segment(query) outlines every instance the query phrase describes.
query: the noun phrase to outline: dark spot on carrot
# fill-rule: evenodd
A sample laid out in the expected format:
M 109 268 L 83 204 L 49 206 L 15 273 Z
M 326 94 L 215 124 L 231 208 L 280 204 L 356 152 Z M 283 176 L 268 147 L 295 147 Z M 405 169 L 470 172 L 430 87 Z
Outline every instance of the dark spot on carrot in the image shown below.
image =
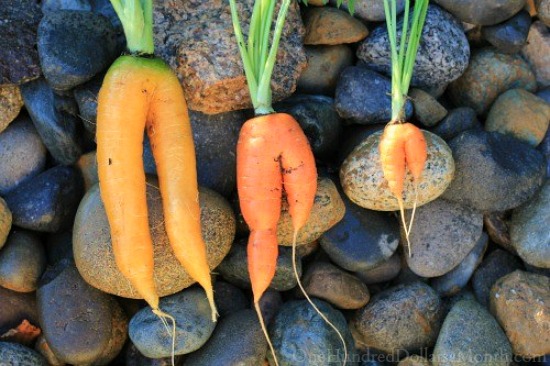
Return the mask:
M 145 88 L 140 91 L 144 94 L 148 93 L 147 92 L 147 91 Z
M 112 165 L 112 160 L 110 157 L 108 160 L 108 165 Z

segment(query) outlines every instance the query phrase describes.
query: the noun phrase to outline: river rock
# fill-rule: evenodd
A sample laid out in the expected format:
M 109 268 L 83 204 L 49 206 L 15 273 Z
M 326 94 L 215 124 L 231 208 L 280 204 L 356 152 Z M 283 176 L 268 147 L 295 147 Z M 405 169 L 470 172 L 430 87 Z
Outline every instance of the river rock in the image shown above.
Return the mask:
M 308 64 L 305 70 L 301 73 L 297 83 L 298 90 L 305 93 L 314 94 L 318 94 L 333 95 L 339 76 L 343 69 L 353 64 L 354 56 L 350 47 L 346 45 L 341 44 L 330 46 L 306 46 L 305 48 Z
M 23 105 L 23 101 L 21 95 L 20 90 L 18 86 L 14 84 L 0 84 L 0 133 L 5 130 L 12 121 L 16 118 L 20 111 Z
M 39 25 L 37 34 L 38 50 L 43 73 L 49 84 L 56 90 L 68 90 L 89 80 L 98 73 L 109 66 L 117 56 L 116 30 L 109 20 L 104 16 L 85 11 L 59 10 L 54 12 L 46 12 Z
M 450 110 L 445 118 L 430 131 L 434 133 L 446 141 L 448 141 L 455 137 L 464 131 L 471 129 L 481 129 L 481 125 L 477 118 L 475 110 L 469 107 L 458 107 L 458 108 Z
M 366 305 L 370 298 L 370 294 L 366 285 L 358 278 L 327 262 L 314 262 L 307 270 L 303 277 L 302 282 L 307 294 L 311 297 L 315 297 L 326 301 L 338 308 L 343 309 L 357 309 Z M 300 297 L 301 293 L 297 292 Z
M 296 94 L 282 102 L 276 104 L 274 108 L 280 112 L 285 112 L 293 116 L 300 125 L 307 137 L 315 157 L 328 160 L 334 157 L 334 153 L 338 147 L 343 128 L 341 119 L 334 107 L 334 101 L 332 98 L 320 95 L 300 95 Z
M 512 349 L 510 343 L 498 323 L 488 311 L 474 300 L 461 300 L 454 305 L 444 321 L 434 350 L 432 362 L 434 366 L 469 366 L 476 365 L 499 366 L 508 366 L 512 358 Z
M 111 298 L 110 301 L 112 314 L 111 321 L 111 336 L 108 343 L 103 352 L 94 363 L 94 365 L 108 365 L 118 356 L 126 342 L 128 337 L 128 319 L 126 314 L 122 308 L 115 299 Z
M 32 349 L 17 343 L 4 342 L 0 342 L 0 358 L 3 364 L 8 365 L 19 365 L 24 366 L 28 365 L 37 366 L 47 366 L 49 365 L 45 358 L 39 353 Z
M 354 16 L 364 21 L 371 22 L 377 22 L 385 20 L 385 14 L 384 9 L 383 0 L 365 0 L 363 1 L 356 1 L 354 4 Z M 396 5 L 397 15 L 401 14 L 403 12 L 405 1 L 403 0 L 397 0 Z M 344 10 L 348 10 L 348 1 L 346 0 L 342 2 L 341 8 Z M 338 2 L 335 0 L 329 0 L 330 5 L 334 5 Z
M 436 0 L 434 1 L 464 22 L 480 25 L 492 25 L 500 23 L 510 18 L 524 7 L 526 0 L 490 0 L 481 2 L 474 0 Z
M 227 256 L 219 266 L 217 270 L 225 280 L 237 286 L 244 288 L 250 288 L 250 279 L 248 270 L 247 243 L 247 239 L 242 239 L 237 241 L 232 245 L 231 250 Z M 293 269 L 292 262 L 291 248 L 288 248 L 279 246 L 279 249 L 275 274 L 269 287 L 277 291 L 286 291 L 294 288 L 297 284 Z M 302 273 L 302 266 L 300 258 L 296 258 L 297 271 L 300 277 Z
M 475 110 L 478 115 L 482 115 L 486 113 L 491 105 L 499 95 L 508 90 L 514 88 L 519 88 L 534 92 L 536 89 L 536 82 L 534 73 L 528 64 L 518 55 L 510 55 L 501 53 L 491 48 L 482 48 L 473 52 L 468 68 L 460 78 L 450 84 L 448 90 L 449 97 L 455 105 L 471 107 Z
M 525 9 L 503 23 L 492 26 L 482 28 L 482 37 L 486 40 L 501 52 L 506 53 L 518 53 L 526 43 L 531 23 L 531 16 Z
M 14 291 L 23 292 L 31 292 L 37 290 L 38 280 L 46 268 L 46 253 L 43 245 L 39 237 L 32 232 L 24 231 L 13 231 L 10 235 L 4 247 L 0 252 L 0 286 Z
M 214 284 L 215 299 L 216 307 L 221 318 L 223 318 L 228 315 L 239 311 L 248 307 L 248 300 L 243 291 L 238 287 L 228 282 L 217 280 Z
M 478 242 L 482 234 L 483 218 L 480 212 L 467 206 L 440 199 L 418 208 L 416 214 L 413 230 L 409 235 L 411 255 L 407 257 L 407 263 L 411 270 L 422 277 L 436 277 L 441 276 L 449 272 L 459 265 Z
M 123 360 L 124 362 L 120 361 L 121 365 L 123 363 L 127 366 L 173 366 L 172 359 L 171 357 L 166 357 L 153 359 L 145 356 L 137 349 L 135 345 L 130 342 L 129 346 L 126 347 L 126 351 Z M 174 357 L 174 362 L 175 366 L 182 366 L 186 355 L 178 355 Z
M 382 131 L 374 133 L 367 138 L 350 153 L 340 168 L 340 179 L 344 192 L 353 202 L 362 207 L 375 210 L 391 211 L 400 210 L 397 201 L 389 190 L 387 183 L 380 168 L 379 142 Z M 421 182 L 418 187 L 417 205 L 420 206 L 434 200 L 445 191 L 453 179 L 455 170 L 455 165 L 451 151 L 445 142 L 437 136 L 427 131 L 423 131 L 427 144 L 427 160 Z M 408 171 L 405 180 L 403 200 L 405 208 L 409 209 L 413 207 L 413 203 L 415 199 L 414 186 L 412 177 Z
M 376 267 L 390 258 L 396 250 L 399 242 L 399 226 L 394 216 L 385 213 L 364 209 L 354 204 L 345 198 L 346 213 L 341 222 L 331 229 L 324 233 L 320 240 L 321 246 L 333 262 L 344 269 L 351 271 L 365 271 Z
M 26 319 L 32 324 L 38 324 L 38 319 L 35 293 L 22 293 L 9 290 L 0 286 L 0 334 L 4 334 L 11 329 L 16 328 L 22 321 Z
M 426 284 L 416 282 L 408 285 L 400 285 L 374 295 L 369 303 L 363 308 L 357 311 L 352 318 L 351 323 L 360 336 L 362 341 L 370 347 L 389 354 L 398 354 L 404 352 L 415 352 L 425 347 L 429 347 L 435 344 L 443 318 L 443 310 L 442 303 L 436 292 Z
M 545 25 L 550 27 L 550 2 L 547 0 L 535 0 L 536 8 L 536 10 L 538 17 Z
M 391 280 L 397 276 L 401 270 L 401 259 L 398 251 L 387 260 L 383 262 L 379 265 L 371 269 L 363 271 L 359 271 L 354 273 L 361 281 L 367 285 L 376 284 L 387 282 Z
M 190 111 L 190 117 L 196 155 L 198 182 L 201 186 L 212 189 L 228 198 L 236 187 L 236 148 L 240 129 L 243 123 L 246 119 L 246 114 L 240 111 L 213 115 L 204 114 L 200 112 Z
M 231 365 L 254 366 L 263 364 L 266 355 L 267 345 L 256 314 L 253 310 L 245 309 L 229 315 L 220 320 L 212 336 L 205 345 L 195 352 L 189 355 L 185 361 L 185 366 L 222 365 Z
M 169 2 L 154 2 L 154 21 L 155 53 L 166 61 L 177 73 L 181 80 L 190 109 L 210 114 L 251 107 L 251 103 L 231 19 L 229 2 L 224 1 L 212 2 L 205 2 L 201 0 L 178 0 Z M 301 72 L 306 66 L 306 58 L 303 46 L 303 39 L 305 32 L 297 3 L 291 3 L 281 37 L 276 65 L 274 69 L 271 86 L 273 94 L 273 101 L 277 101 L 289 96 L 296 89 L 296 82 Z M 248 33 L 248 21 L 244 19 L 250 19 L 253 6 L 253 0 L 238 2 L 239 18 L 243 23 L 243 31 L 245 38 Z M 204 31 L 204 24 L 208 24 L 208 32 Z
M 13 215 L 13 224 L 26 229 L 43 232 L 55 232 L 71 226 L 83 192 L 82 180 L 77 169 L 69 166 L 56 166 L 20 185 L 6 196 L 6 201 Z
M 300 230 L 297 237 L 296 245 L 305 245 L 320 238 L 321 235 L 341 221 L 344 216 L 346 208 L 341 196 L 333 181 L 328 178 L 321 177 L 318 181 L 317 191 L 314 199 L 314 203 L 309 217 L 305 225 Z M 292 245 L 294 231 L 288 209 L 288 203 L 284 199 L 281 211 L 281 215 L 278 222 L 277 235 L 279 245 L 288 246 Z
M 119 296 L 131 298 L 141 298 L 136 291 L 117 268 L 112 250 L 109 227 L 104 207 L 100 198 L 99 187 L 96 185 L 89 190 L 81 201 L 75 220 L 73 231 L 73 246 L 75 261 L 80 273 L 87 282 L 102 291 Z M 164 217 L 162 213 L 161 197 L 158 188 L 158 181 L 150 175 L 147 180 L 147 200 L 150 227 L 154 248 L 154 260 L 155 264 L 154 277 L 157 290 L 161 297 L 178 292 L 194 283 L 173 254 L 164 226 Z M 229 203 L 218 194 L 206 188 L 199 188 L 199 201 L 201 209 L 201 219 L 202 235 L 206 245 L 208 261 L 211 269 L 215 268 L 222 260 L 228 252 L 235 234 L 235 217 Z
M 511 243 L 509 232 L 510 211 L 500 212 L 497 211 L 493 212 L 488 212 L 484 213 L 484 225 L 487 232 L 491 241 L 505 249 L 510 253 L 517 254 L 514 248 Z
M 550 232 L 547 225 L 550 221 L 550 180 L 547 180 L 543 186 L 529 202 L 513 210 L 512 218 L 510 227 L 511 241 L 512 244 L 521 258 L 527 263 L 534 266 L 544 268 L 550 268 Z
M 500 95 L 493 104 L 490 110 L 485 123 L 485 130 L 498 132 L 511 135 L 536 147 L 544 138 L 550 123 L 550 105 L 542 99 L 531 93 L 522 89 L 511 89 Z
M 461 25 L 454 17 L 436 5 L 430 5 L 428 11 L 422 33 L 422 47 L 419 47 L 413 74 L 411 85 L 428 88 L 440 87 L 456 79 L 463 74 L 468 65 L 470 54 L 470 48 Z M 360 45 L 357 51 L 357 55 L 368 67 L 390 76 L 391 65 L 390 49 L 386 24 L 380 24 L 372 32 Z M 397 21 L 397 39 L 400 39 L 403 20 L 403 15 Z M 409 20 L 413 19 L 411 14 Z
M 388 122 L 391 118 L 391 83 L 389 79 L 375 72 L 363 67 L 351 66 L 344 69 L 341 73 L 335 91 L 335 107 L 338 113 L 341 117 L 354 123 L 363 124 L 374 124 L 384 122 Z M 413 107 L 411 102 L 407 100 L 405 110 L 407 118 L 412 116 Z
M 413 88 L 409 92 L 409 97 L 411 98 L 414 108 L 414 116 L 423 126 L 430 127 L 435 125 L 447 115 L 447 110 L 433 97 L 428 93 L 420 89 Z
M 61 164 L 69 165 L 75 163 L 83 152 L 81 131 L 82 127 L 80 120 L 76 117 L 77 113 L 77 107 L 75 101 L 71 98 L 58 95 L 53 91 L 43 78 L 22 85 L 21 90 L 26 107 L 42 140 L 56 161 Z
M 49 346 L 43 334 L 41 334 L 37 339 L 35 343 L 35 350 L 41 354 L 46 360 L 48 365 L 53 366 L 63 366 L 66 364 L 59 360 L 55 355 Z
M 97 155 L 95 150 L 90 152 L 82 155 L 79 159 L 76 165 L 78 167 L 83 178 L 84 186 L 84 190 L 87 191 L 97 183 L 99 182 L 97 162 Z
M 430 281 L 430 285 L 442 296 L 451 296 L 456 294 L 467 285 L 472 275 L 482 259 L 488 244 L 488 235 L 483 232 L 474 247 L 466 256 L 459 265 L 454 268 L 449 272 L 442 276 L 434 278 Z
M 216 326 L 211 317 L 211 309 L 203 289 L 194 287 L 160 299 L 160 308 L 175 318 L 176 327 L 174 353 L 178 355 L 190 353 L 200 348 L 210 337 Z M 151 308 L 147 306 L 134 315 L 129 324 L 129 336 L 133 343 L 143 355 L 152 358 L 169 357 L 172 353 L 172 335 L 167 331 L 165 326 L 158 316 L 152 312 Z
M 36 33 L 38 25 L 42 17 L 42 13 L 38 2 L 23 0 L 16 0 L 5 3 L 0 10 L 0 18 L 2 21 L 0 24 L 0 34 L 2 34 L 0 41 L 0 84 L 9 83 L 18 84 L 23 81 L 38 77 L 41 73 L 38 53 L 36 47 Z
M 262 315 L 265 323 L 269 324 L 273 318 L 278 312 L 283 303 L 283 299 L 281 293 L 275 290 L 268 288 L 264 293 L 260 299 L 259 304 Z M 251 307 L 254 308 L 253 298 L 251 301 Z
M 309 365 L 324 365 L 328 366 L 343 365 L 343 347 L 340 339 L 334 330 L 323 320 L 306 300 L 290 301 L 285 303 L 275 317 L 269 329 L 269 333 L 280 366 L 288 366 L 307 363 Z M 319 309 L 334 325 L 340 332 L 345 340 L 348 353 L 348 360 L 345 365 L 351 365 L 355 350 L 352 337 L 343 315 L 324 301 L 314 299 L 313 301 Z M 272 365 L 271 354 L 267 353 Z
M 92 363 L 101 357 L 112 336 L 112 299 L 106 294 L 88 285 L 79 274 L 73 263 L 66 261 L 62 261 L 47 271 L 42 279 L 37 292 L 37 300 L 40 326 L 49 345 L 54 353 L 61 361 L 72 364 L 81 364 Z
M 531 26 L 526 43 L 522 50 L 522 55 L 525 57 L 532 67 L 536 76 L 537 83 L 541 87 L 546 87 L 550 86 L 550 31 L 546 25 L 539 21 L 535 21 Z
M 80 119 L 82 119 L 83 125 L 88 132 L 94 136 L 96 131 L 97 105 L 97 97 L 103 81 L 103 74 L 93 78 L 89 81 L 74 88 L 73 91 L 74 97 L 78 105 Z
M 0 195 L 4 196 L 20 184 L 43 171 L 46 164 L 46 149 L 38 133 L 29 118 L 25 116 L 20 116 L 13 122 L 4 131 L 0 133 Z
M 491 310 L 504 330 L 512 345 L 514 354 L 518 356 L 530 358 L 542 356 L 550 353 L 550 333 L 548 329 L 550 309 L 550 277 L 529 273 L 518 270 L 499 279 L 492 288 L 490 302 Z
M 487 307 L 489 306 L 490 294 L 491 288 L 498 279 L 519 269 L 523 269 L 523 265 L 519 259 L 513 255 L 501 249 L 496 249 L 484 258 L 483 262 L 479 266 L 474 273 L 472 280 L 472 285 L 477 301 L 481 304 Z
M 5 201 L 0 197 L 0 250 L 4 246 L 12 225 L 12 215 Z
M 449 142 L 455 160 L 456 168 L 455 177 L 442 196 L 446 199 L 470 206 L 483 211 L 502 211 L 514 208 L 528 200 L 541 187 L 546 173 L 545 160 L 541 153 L 528 144 L 513 137 L 495 132 L 490 132 L 469 130 L 459 135 Z
M 304 45 L 335 45 L 358 42 L 364 39 L 368 34 L 368 29 L 363 23 L 353 17 L 346 11 L 330 7 L 324 7 L 320 8 L 311 8 L 306 11 L 303 17 L 306 30 L 304 41 Z

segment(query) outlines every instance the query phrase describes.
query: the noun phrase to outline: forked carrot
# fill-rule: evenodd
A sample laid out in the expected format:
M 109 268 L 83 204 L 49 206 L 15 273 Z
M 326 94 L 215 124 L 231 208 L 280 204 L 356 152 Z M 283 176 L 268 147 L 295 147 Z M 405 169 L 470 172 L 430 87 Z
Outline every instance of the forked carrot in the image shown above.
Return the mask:
M 278 360 L 264 322 L 259 303 L 262 296 L 269 286 L 274 276 L 278 254 L 277 225 L 280 215 L 283 190 L 286 195 L 294 231 L 293 253 L 294 271 L 300 287 L 308 300 L 321 316 L 338 334 L 342 341 L 347 359 L 347 351 L 344 339 L 336 327 L 323 315 L 305 292 L 297 274 L 295 256 L 296 239 L 298 231 L 304 226 L 311 212 L 317 187 L 317 175 L 314 157 L 307 139 L 299 125 L 291 115 L 275 112 L 272 107 L 270 83 L 281 33 L 291 0 L 283 0 L 277 18 L 271 46 L 268 45 L 276 0 L 255 0 L 247 43 L 245 43 L 240 26 L 235 0 L 230 0 L 233 25 L 247 80 L 256 117 L 249 120 L 242 126 L 237 147 L 237 183 L 240 207 L 244 218 L 251 230 L 247 249 L 249 270 L 256 312 L 276 365 Z
M 392 71 L 392 119 L 385 128 L 380 139 L 379 147 L 382 170 L 390 191 L 395 197 L 398 202 L 409 253 L 411 256 L 409 236 L 412 229 L 418 196 L 418 187 L 427 158 L 427 147 L 425 138 L 421 130 L 413 124 L 406 122 L 405 105 L 421 35 L 427 12 L 429 0 L 416 0 L 414 8 L 410 33 L 408 32 L 409 20 L 410 0 L 406 0 L 403 25 L 399 47 L 397 49 L 397 21 L 396 0 L 387 0 L 383 0 L 390 43 Z M 406 224 L 403 197 L 404 183 L 407 167 L 413 178 L 415 196 L 410 223 Z
M 143 149 L 143 131 L 147 129 L 156 163 L 163 203 L 166 230 L 174 253 L 191 277 L 201 284 L 205 290 L 212 310 L 212 321 L 216 320 L 217 313 L 214 302 L 210 272 L 206 257 L 206 248 L 201 234 L 197 179 L 194 147 L 186 103 L 180 83 L 169 67 L 160 59 L 152 57 L 154 49 L 152 31 L 152 0 L 110 0 L 122 23 L 126 36 L 129 55 L 119 57 L 110 68 L 104 79 L 98 98 L 97 135 L 97 159 L 100 190 L 110 227 L 113 249 L 117 267 L 160 318 L 174 319 L 159 309 L 159 297 L 153 277 L 153 246 L 149 228 L 146 200 L 146 184 L 142 157 Z

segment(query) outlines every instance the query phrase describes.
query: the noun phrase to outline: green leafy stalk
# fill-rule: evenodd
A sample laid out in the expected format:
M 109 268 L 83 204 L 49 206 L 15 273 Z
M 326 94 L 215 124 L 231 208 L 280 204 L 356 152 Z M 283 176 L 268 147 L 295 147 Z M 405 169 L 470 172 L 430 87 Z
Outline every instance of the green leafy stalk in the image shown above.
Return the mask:
M 242 60 L 253 106 L 257 115 L 273 113 L 272 102 L 271 79 L 275 63 L 278 47 L 287 13 L 291 0 L 283 0 L 278 13 L 272 40 L 271 46 L 269 46 L 269 42 L 276 0 L 255 0 L 249 28 L 248 40 L 245 42 L 238 15 L 238 12 L 235 0 L 229 0 L 234 30 Z
M 397 44 L 397 9 L 396 0 L 384 0 L 384 6 L 391 52 L 392 78 L 392 117 L 391 122 L 401 122 L 405 120 L 405 105 L 421 36 L 427 13 L 429 0 L 416 0 L 409 32 L 409 20 L 410 0 L 405 0 L 405 11 L 399 46 Z
M 154 54 L 153 31 L 152 0 L 110 0 L 113 7 L 122 24 L 126 38 L 128 50 L 134 54 Z

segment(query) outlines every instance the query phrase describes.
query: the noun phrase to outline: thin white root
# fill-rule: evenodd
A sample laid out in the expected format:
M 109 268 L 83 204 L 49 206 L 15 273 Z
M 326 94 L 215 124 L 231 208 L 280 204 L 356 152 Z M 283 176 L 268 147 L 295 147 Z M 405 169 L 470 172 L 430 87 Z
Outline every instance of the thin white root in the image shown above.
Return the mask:
M 171 362 L 171 366 L 175 366 L 175 350 L 176 328 L 176 323 L 175 318 L 157 308 L 158 309 L 152 309 L 152 312 L 159 317 L 159 318 L 165 327 L 166 330 L 169 335 L 172 339 Z M 166 320 L 167 319 L 169 319 L 172 323 L 172 331 L 171 333 Z
M 310 304 L 319 315 L 337 334 L 343 346 L 344 354 L 344 359 L 342 365 L 346 365 L 348 357 L 348 352 L 347 348 L 346 343 L 342 334 L 337 328 L 320 310 L 311 299 L 307 293 L 301 282 L 300 277 L 298 274 L 296 262 L 296 245 L 298 230 L 296 230 L 293 235 L 292 252 L 292 261 L 294 274 L 298 285 L 302 293 Z
M 401 219 L 404 231 L 405 231 L 406 243 L 408 252 L 408 256 L 411 257 L 411 251 L 409 237 L 409 232 L 408 227 L 406 223 L 405 217 L 404 206 L 403 200 L 400 198 L 398 198 L 398 202 L 399 206 Z
M 263 332 L 268 344 L 274 360 L 276 366 L 279 366 L 278 360 L 272 343 L 267 330 L 259 304 L 259 302 L 255 302 L 254 305 Z
M 418 195 L 418 184 L 415 180 L 414 189 L 415 187 L 415 199 L 414 199 L 412 212 L 408 230 L 409 236 L 412 229 L 413 224 L 414 220 L 415 212 L 417 207 Z

